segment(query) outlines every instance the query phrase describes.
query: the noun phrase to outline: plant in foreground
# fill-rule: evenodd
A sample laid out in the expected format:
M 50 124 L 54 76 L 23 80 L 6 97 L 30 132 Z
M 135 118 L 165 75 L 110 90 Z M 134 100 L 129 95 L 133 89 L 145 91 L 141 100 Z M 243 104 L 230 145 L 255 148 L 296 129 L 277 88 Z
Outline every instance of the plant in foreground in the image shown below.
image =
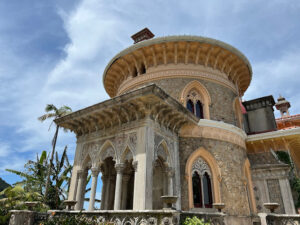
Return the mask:
M 199 219 L 199 218 L 195 216 L 191 218 L 189 217 L 188 217 L 184 220 L 183 225 L 211 225 L 211 223 L 203 221 L 205 220 L 203 219 Z

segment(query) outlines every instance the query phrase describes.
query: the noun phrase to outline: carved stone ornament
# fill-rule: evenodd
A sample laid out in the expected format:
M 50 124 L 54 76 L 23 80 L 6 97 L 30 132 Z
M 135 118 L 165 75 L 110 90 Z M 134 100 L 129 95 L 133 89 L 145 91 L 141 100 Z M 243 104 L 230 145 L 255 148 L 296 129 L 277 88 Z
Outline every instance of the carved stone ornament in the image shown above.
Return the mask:
M 202 176 L 206 173 L 205 172 L 210 176 L 211 176 L 211 172 L 209 167 L 205 160 L 204 160 L 200 157 L 198 157 L 194 162 L 192 166 L 192 175 L 195 171 L 196 172 L 201 176 Z
M 203 104 L 203 100 L 202 97 L 198 91 L 194 88 L 190 90 L 186 97 L 187 100 L 191 100 L 194 104 L 196 104 L 198 100 Z
M 101 155 L 102 162 L 103 161 L 107 158 L 110 157 L 112 157 L 114 160 L 115 158 L 115 152 L 112 146 L 110 146 L 106 149 L 105 149 Z

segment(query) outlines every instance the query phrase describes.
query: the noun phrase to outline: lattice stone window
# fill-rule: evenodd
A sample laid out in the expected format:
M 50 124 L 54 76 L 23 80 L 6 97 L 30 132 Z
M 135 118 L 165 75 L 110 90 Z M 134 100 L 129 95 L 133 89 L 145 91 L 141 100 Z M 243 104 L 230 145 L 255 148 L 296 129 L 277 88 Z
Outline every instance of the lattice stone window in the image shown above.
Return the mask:
M 213 199 L 212 196 L 212 187 L 211 172 L 210 168 L 206 162 L 207 161 L 203 160 L 200 156 L 194 162 L 192 166 L 192 175 L 193 195 L 194 207 L 197 208 L 212 208 Z
M 186 97 L 186 105 L 188 110 L 190 111 L 199 118 L 204 118 L 203 107 L 203 103 L 202 105 L 203 99 L 202 101 L 200 93 L 197 90 L 193 88 L 188 93 Z

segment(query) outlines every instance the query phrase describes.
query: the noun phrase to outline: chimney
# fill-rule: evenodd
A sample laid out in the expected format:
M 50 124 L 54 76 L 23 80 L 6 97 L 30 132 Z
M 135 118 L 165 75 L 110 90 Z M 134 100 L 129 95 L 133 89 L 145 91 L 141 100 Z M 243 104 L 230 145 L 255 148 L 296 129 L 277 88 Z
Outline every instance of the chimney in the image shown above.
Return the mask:
M 131 36 L 131 37 L 134 41 L 134 45 L 135 44 L 144 40 L 146 40 L 150 39 L 154 37 L 154 35 L 148 28 L 144 28 L 144 29 Z

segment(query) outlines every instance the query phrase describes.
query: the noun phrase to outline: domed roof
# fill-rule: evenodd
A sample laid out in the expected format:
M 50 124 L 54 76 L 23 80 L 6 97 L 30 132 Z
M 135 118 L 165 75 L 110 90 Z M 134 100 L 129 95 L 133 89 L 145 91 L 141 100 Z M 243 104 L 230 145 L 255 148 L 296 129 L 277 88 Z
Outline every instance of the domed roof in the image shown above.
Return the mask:
M 221 72 L 227 75 L 229 80 L 238 88 L 241 96 L 245 92 L 251 82 L 252 74 L 251 66 L 248 60 L 240 51 L 228 44 L 214 39 L 197 36 L 187 36 L 173 36 L 161 37 L 143 41 L 133 45 L 122 51 L 112 58 L 106 67 L 103 74 L 103 81 L 105 89 L 110 96 L 112 97 L 116 96 L 121 83 L 128 78 L 134 78 L 136 73 L 142 67 L 148 68 L 153 66 L 157 66 L 163 64 L 181 64 L 198 64 Z

